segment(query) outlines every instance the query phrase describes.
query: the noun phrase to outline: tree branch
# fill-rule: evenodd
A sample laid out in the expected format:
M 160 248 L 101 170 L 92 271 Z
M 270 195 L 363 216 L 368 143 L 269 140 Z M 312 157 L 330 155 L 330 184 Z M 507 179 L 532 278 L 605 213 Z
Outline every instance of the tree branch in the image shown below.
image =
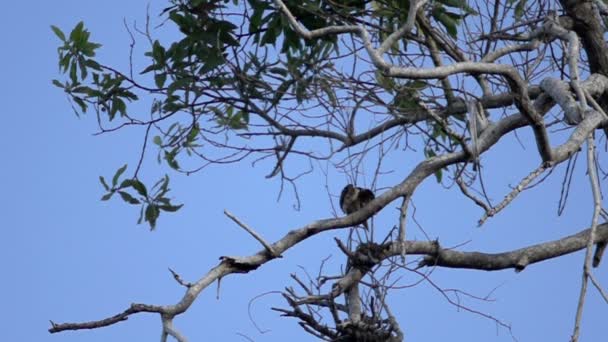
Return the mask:
M 270 256 L 272 256 L 276 258 L 281 257 L 281 255 L 276 253 L 276 252 L 269 243 L 264 240 L 259 234 L 242 222 L 235 216 L 233 214 L 226 210 L 224 210 L 224 214 L 232 220 L 238 225 L 245 230 L 264 246 L 263 247 L 272 255 Z
M 438 252 L 434 255 L 430 255 L 426 257 L 420 262 L 419 267 L 428 266 L 437 266 L 455 268 L 475 269 L 489 271 L 493 271 L 513 268 L 519 272 L 529 265 L 561 256 L 567 254 L 582 250 L 587 246 L 592 230 L 590 228 L 573 235 L 549 242 L 542 243 L 511 251 L 496 254 L 475 252 L 461 252 L 439 248 Z M 608 223 L 598 225 L 593 243 L 608 241 Z M 386 257 L 393 256 L 398 254 L 397 246 L 391 245 Z M 408 254 L 417 254 L 415 251 L 408 248 Z

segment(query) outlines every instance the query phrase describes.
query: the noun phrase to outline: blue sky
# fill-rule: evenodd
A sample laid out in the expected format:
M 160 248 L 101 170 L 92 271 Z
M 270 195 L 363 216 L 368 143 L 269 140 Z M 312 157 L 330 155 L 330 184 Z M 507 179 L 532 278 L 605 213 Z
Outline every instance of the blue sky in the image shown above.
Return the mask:
M 124 163 L 136 164 L 143 130 L 137 127 L 108 135 L 92 136 L 96 131 L 94 115 L 76 118 L 62 92 L 49 81 L 59 77 L 56 50 L 59 42 L 49 28 L 52 23 L 68 32 L 81 19 L 92 33 L 92 40 L 104 44 L 98 56 L 106 63 L 127 70 L 129 38 L 122 21 L 144 23 L 147 1 L 60 1 L 46 2 L 7 2 L 0 14 L 2 51 L 0 58 L 3 129 L 0 140 L 4 152 L 0 178 L 4 193 L 0 200 L 3 237 L 0 241 L 2 318 L 3 338 L 8 341 L 153 341 L 159 338 L 161 327 L 158 316 L 147 314 L 132 316 L 128 321 L 99 330 L 48 334 L 49 321 L 68 322 L 101 319 L 124 310 L 130 303 L 171 304 L 179 300 L 183 291 L 166 268 L 171 267 L 187 281 L 194 281 L 217 263 L 220 255 L 249 255 L 261 247 L 221 213 L 227 208 L 271 241 L 312 220 L 331 216 L 330 200 L 323 175 L 318 171 L 300 181 L 301 211 L 294 211 L 290 192 L 278 202 L 279 181 L 264 179 L 272 165 L 263 163 L 252 169 L 250 161 L 234 166 L 213 167 L 191 176 L 176 175 L 156 163 L 151 152 L 142 175 L 151 181 L 169 172 L 173 180 L 173 195 L 186 206 L 177 214 L 161 216 L 157 232 L 136 224 L 137 211 L 118 201 L 100 202 L 103 191 L 97 180 L 99 175 L 110 175 Z M 439 237 L 445 247 L 472 240 L 461 249 L 498 252 L 570 235 L 589 225 L 591 218 L 590 196 L 581 158 L 575 174 L 581 180 L 573 185 L 565 215 L 555 217 L 564 167 L 559 168 L 544 184 L 521 195 L 508 209 L 481 228 L 475 227 L 481 212 L 454 191 L 444 189 L 432 179 L 425 181 L 414 197 L 416 218 L 431 238 Z M 206 290 L 188 312 L 176 319 L 176 327 L 192 341 L 245 341 L 241 333 L 256 341 L 311 340 L 291 319 L 281 318 L 269 307 L 285 305 L 275 292 L 293 284 L 288 274 L 301 271 L 300 265 L 315 275 L 322 259 L 332 255 L 330 269 L 337 270 L 342 259 L 332 239 L 347 234 L 339 231 L 317 236 L 288 251 L 283 259 L 271 262 L 252 274 L 231 276 L 223 280 L 218 301 L 215 284 Z M 566 341 L 571 333 L 581 279 L 582 253 L 578 253 L 531 266 L 519 275 L 510 270 L 490 273 L 461 270 L 436 269 L 432 279 L 444 288 L 456 288 L 482 296 L 497 288 L 492 294 L 495 302 L 466 302 L 472 307 L 512 324 L 514 335 L 521 341 Z M 487 319 L 455 308 L 428 284 L 390 293 L 390 300 L 409 341 L 461 340 L 476 341 L 512 341 L 510 334 Z M 518 132 L 526 147 L 524 151 L 514 138 L 505 139 L 483 160 L 490 193 L 496 202 L 539 162 L 529 130 Z M 582 341 L 599 341 L 605 332 L 606 306 L 594 289 L 590 289 L 583 320 Z M 406 160 L 394 162 L 396 172 L 382 181 L 385 187 L 402 179 L 421 157 L 413 154 Z M 396 223 L 395 202 L 377 216 L 376 225 L 387 228 Z M 346 180 L 333 175 L 327 183 L 332 194 L 338 194 Z M 166 3 L 158 1 L 150 6 L 153 20 Z M 410 222 L 410 238 L 424 239 L 424 235 Z M 605 264 L 596 272 L 601 283 L 608 284 Z M 146 64 L 139 59 L 145 50 L 143 40 L 136 51 L 136 63 Z M 271 330 L 261 335 L 251 321 L 250 314 L 261 329 Z M 161 38 L 170 39 L 172 32 L 156 31 Z M 404 284 L 418 279 L 405 273 Z M 269 293 L 251 303 L 253 297 Z

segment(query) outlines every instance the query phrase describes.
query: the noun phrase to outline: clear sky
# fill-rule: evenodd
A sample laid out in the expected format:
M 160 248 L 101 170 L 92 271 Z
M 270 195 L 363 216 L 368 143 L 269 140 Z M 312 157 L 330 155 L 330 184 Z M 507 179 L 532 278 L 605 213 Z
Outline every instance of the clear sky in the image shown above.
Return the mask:
M 56 50 L 59 42 L 48 27 L 53 24 L 68 32 L 81 19 L 92 33 L 92 40 L 104 44 L 99 55 L 103 62 L 127 70 L 129 38 L 122 21 L 144 23 L 147 1 L 8 1 L 0 12 L 0 63 L 3 130 L 0 139 L 2 153 L 0 211 L 2 234 L 0 241 L 0 286 L 2 339 L 8 341 L 157 341 L 161 328 L 159 316 L 147 314 L 132 316 L 128 321 L 98 330 L 48 334 L 49 320 L 58 322 L 95 320 L 111 316 L 127 308 L 130 303 L 170 304 L 178 301 L 184 291 L 173 279 L 167 268 L 171 267 L 187 281 L 194 281 L 217 263 L 220 255 L 250 255 L 261 247 L 221 213 L 227 208 L 272 241 L 312 220 L 331 216 L 330 203 L 322 173 L 318 170 L 301 181 L 302 210 L 293 210 L 294 199 L 289 193 L 277 202 L 279 182 L 263 178 L 272 166 L 266 163 L 252 168 L 249 161 L 236 166 L 214 167 L 189 177 L 173 174 L 173 195 L 186 206 L 175 215 L 161 215 L 157 232 L 136 223 L 138 211 L 116 200 L 100 202 L 103 191 L 97 180 L 99 175 L 110 175 L 124 163 L 136 164 L 143 130 L 136 128 L 97 137 L 94 116 L 75 117 L 63 93 L 51 84 L 51 79 L 59 77 Z M 502 214 L 490 220 L 481 230 L 475 225 L 482 212 L 451 190 L 445 190 L 432 179 L 425 181 L 414 198 L 417 219 L 431 238 L 438 237 L 446 247 L 472 240 L 461 249 L 500 252 L 569 235 L 587 227 L 591 219 L 590 197 L 581 157 L 575 175 L 584 181 L 573 184 L 566 213 L 557 219 L 556 210 L 564 168 L 559 168 L 543 185 L 525 193 Z M 242 334 L 255 341 L 313 340 L 292 319 L 282 318 L 269 308 L 286 304 L 276 292 L 294 284 L 288 274 L 306 269 L 315 275 L 322 259 L 331 255 L 334 271 L 343 261 L 332 237 L 344 237 L 344 230 L 315 237 L 288 251 L 283 259 L 271 262 L 252 274 L 231 276 L 223 280 L 217 300 L 215 284 L 206 290 L 188 312 L 174 320 L 176 327 L 192 341 L 246 341 Z M 462 298 L 472 308 L 494 316 L 512 325 L 514 335 L 521 341 L 566 341 L 571 334 L 580 284 L 583 253 L 578 253 L 531 266 L 519 275 L 511 271 L 491 272 L 436 269 L 432 279 L 442 287 L 460 289 L 483 297 L 492 291 L 493 302 L 479 302 Z M 512 341 L 507 331 L 486 318 L 454 308 L 427 283 L 391 293 L 389 298 L 409 341 L 463 340 L 470 341 Z M 528 130 L 518 133 L 525 144 L 525 150 L 512 138 L 500 144 L 484 160 L 489 191 L 496 202 L 540 161 Z M 591 287 L 583 319 L 582 341 L 605 340 L 605 319 L 608 308 Z M 385 187 L 402 179 L 421 156 L 395 163 L 396 172 L 384 180 Z M 395 202 L 379 214 L 375 224 L 388 230 L 396 222 Z M 156 164 L 151 152 L 142 175 L 151 181 L 170 171 Z M 332 176 L 328 183 L 331 194 L 338 194 L 346 179 Z M 607 261 L 596 273 L 603 284 L 608 284 Z M 157 0 L 150 6 L 153 20 L 166 3 Z M 424 239 L 424 235 L 411 223 L 410 238 Z M 134 57 L 138 59 L 146 49 L 142 40 Z M 406 273 L 403 284 L 418 280 Z M 169 40 L 172 34 L 159 30 L 157 34 Z M 260 328 L 268 331 L 262 334 L 255 328 L 250 315 Z M 256 296 L 269 293 L 252 302 Z

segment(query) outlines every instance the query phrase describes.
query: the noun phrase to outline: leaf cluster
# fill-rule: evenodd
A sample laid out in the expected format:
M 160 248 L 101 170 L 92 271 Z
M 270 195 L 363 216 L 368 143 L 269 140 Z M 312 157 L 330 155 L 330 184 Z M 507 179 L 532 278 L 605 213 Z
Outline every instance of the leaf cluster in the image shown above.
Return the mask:
M 151 230 L 155 229 L 157 221 L 161 211 L 168 212 L 175 212 L 181 208 L 183 204 L 176 205 L 171 203 L 171 199 L 166 196 L 170 190 L 169 185 L 169 177 L 166 175 L 155 183 L 152 187 L 150 193 L 142 182 L 136 178 L 132 178 L 120 179 L 127 168 L 126 164 L 117 170 L 112 178 L 111 187 L 103 176 L 99 177 L 100 182 L 107 192 L 101 198 L 102 201 L 106 201 L 113 197 L 114 194 L 118 194 L 124 202 L 133 205 L 140 205 L 140 215 L 137 223 L 147 222 Z

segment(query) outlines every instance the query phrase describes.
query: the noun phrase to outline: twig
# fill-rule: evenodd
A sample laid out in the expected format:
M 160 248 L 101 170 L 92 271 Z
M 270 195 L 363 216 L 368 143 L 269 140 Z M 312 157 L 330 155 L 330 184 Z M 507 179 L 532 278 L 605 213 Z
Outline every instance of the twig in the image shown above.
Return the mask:
M 588 173 L 593 196 L 594 208 L 589 237 L 587 241 L 581 286 L 575 319 L 574 330 L 571 339 L 572 342 L 578 341 L 580 330 L 580 325 L 582 320 L 582 316 L 588 284 L 589 277 L 591 273 L 593 256 L 592 250 L 594 243 L 601 210 L 601 198 L 598 175 L 596 171 L 595 156 L 595 143 L 593 133 L 590 133 L 587 139 L 587 161 Z
M 456 178 L 456 183 L 459 187 L 462 193 L 467 197 L 471 199 L 474 203 L 482 208 L 486 212 L 490 211 L 491 210 L 490 206 L 489 206 L 480 199 L 473 195 L 468 189 L 464 183 L 461 178 Z
M 597 111 L 603 115 L 604 119 L 608 119 L 608 116 L 603 109 L 595 100 L 587 90 L 583 88 L 583 91 L 585 95 L 586 100 L 591 104 L 592 108 L 593 108 Z
M 168 268 L 169 270 L 172 274 L 174 278 L 179 284 L 188 288 L 192 287 L 192 283 L 186 282 L 181 278 L 179 274 L 178 274 L 170 268 Z
M 355 254 L 351 251 L 349 249 L 342 241 L 337 238 L 334 238 L 335 241 L 340 250 L 350 259 L 354 259 L 355 258 Z
M 505 197 L 502 202 L 488 210 L 486 212 L 478 222 L 478 226 L 483 225 L 488 218 L 493 216 L 502 210 L 514 200 L 530 183 L 544 172 L 548 167 L 550 163 L 542 163 L 541 165 L 527 176 Z
M 589 273 L 589 277 L 591 281 L 596 288 L 600 293 L 603 298 L 608 305 L 608 293 L 606 293 L 599 283 L 599 282 L 595 277 L 593 273 Z
M 51 327 L 48 331 L 51 333 L 56 333 L 61 331 L 72 330 L 93 329 L 107 326 L 115 324 L 119 322 L 127 320 L 130 315 L 141 312 L 150 312 L 163 313 L 166 311 L 163 307 L 145 304 L 132 303 L 130 307 L 122 312 L 110 317 L 104 319 L 93 321 L 78 323 L 56 323 L 51 320 Z
M 402 37 L 412 29 L 415 23 L 416 15 L 418 11 L 428 0 L 414 0 L 410 1 L 408 15 L 406 22 L 399 30 L 395 31 L 388 36 L 378 49 L 378 54 L 383 54 L 390 48 Z
M 379 287 L 374 287 L 373 289 L 376 294 L 377 298 L 382 298 L 381 303 L 381 304 L 387 315 L 389 321 L 391 325 L 397 335 L 397 340 L 402 342 L 404 335 L 401 329 L 397 320 L 390 309 L 389 305 L 386 302 L 385 298 L 386 294 L 381 293 Z
M 233 214 L 226 210 L 224 210 L 224 214 L 236 223 L 242 228 L 245 230 L 263 245 L 264 248 L 275 258 L 279 258 L 283 257 L 280 254 L 276 253 L 272 246 L 267 242 L 257 233 L 252 229 L 242 222 L 236 217 Z
M 406 236 L 406 230 L 407 210 L 410 196 L 406 195 L 403 199 L 402 205 L 400 209 L 399 224 L 398 240 L 402 247 L 401 254 L 402 261 L 405 266 L 406 260 L 406 250 L 405 246 Z

